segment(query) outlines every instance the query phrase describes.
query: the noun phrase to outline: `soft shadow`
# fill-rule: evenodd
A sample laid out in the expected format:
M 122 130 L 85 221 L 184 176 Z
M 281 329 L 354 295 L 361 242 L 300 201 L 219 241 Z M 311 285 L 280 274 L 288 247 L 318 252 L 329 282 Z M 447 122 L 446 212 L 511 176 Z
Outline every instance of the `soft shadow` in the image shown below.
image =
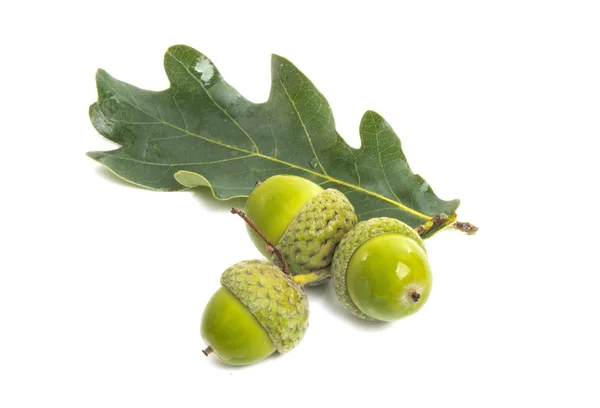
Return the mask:
M 362 329 L 373 331 L 383 331 L 390 327 L 390 323 L 379 321 L 370 321 L 359 318 L 346 309 L 338 300 L 333 287 L 331 280 L 330 280 L 325 283 L 314 287 L 304 287 L 310 302 L 310 299 L 318 299 L 319 303 L 325 306 L 335 317 L 345 321 L 349 324 L 359 327 Z
M 243 370 L 256 364 L 260 364 L 262 362 L 246 365 L 229 365 L 222 362 L 215 356 L 210 355 L 205 358 L 205 359 L 209 360 L 209 363 L 214 367 L 221 370 L 226 371 L 236 371 Z
M 312 299 L 312 298 L 319 299 L 323 301 L 328 301 L 328 292 L 330 287 L 332 287 L 331 281 L 329 278 L 326 282 L 317 286 L 304 286 L 304 289 L 308 296 Z
M 243 209 L 247 198 L 234 198 L 227 200 L 219 200 L 214 197 L 209 187 L 200 187 L 192 190 L 193 196 L 201 202 L 203 206 L 209 210 L 218 211 L 230 211 L 232 207 Z
M 123 186 L 125 186 L 143 190 L 147 190 L 142 187 L 126 181 L 119 177 L 109 170 L 104 166 L 101 165 L 96 167 L 95 173 L 99 176 L 110 182 Z
M 244 365 L 229 365 L 220 361 L 215 355 L 201 356 L 206 360 L 210 360 L 207 362 L 214 367 L 221 370 L 226 371 L 238 371 L 242 370 L 262 364 L 267 363 L 271 360 L 277 360 L 283 355 L 276 351 L 273 354 L 262 360 L 255 363 Z
M 230 211 L 232 207 L 243 209 L 245 204 L 246 198 L 234 198 L 227 200 L 217 200 L 212 194 L 210 188 L 206 187 L 199 187 L 190 190 L 195 198 L 199 200 L 206 209 L 213 211 Z M 119 185 L 142 190 L 148 190 L 145 188 L 126 181 L 116 175 L 104 166 L 100 165 L 95 170 L 96 174 L 108 181 Z

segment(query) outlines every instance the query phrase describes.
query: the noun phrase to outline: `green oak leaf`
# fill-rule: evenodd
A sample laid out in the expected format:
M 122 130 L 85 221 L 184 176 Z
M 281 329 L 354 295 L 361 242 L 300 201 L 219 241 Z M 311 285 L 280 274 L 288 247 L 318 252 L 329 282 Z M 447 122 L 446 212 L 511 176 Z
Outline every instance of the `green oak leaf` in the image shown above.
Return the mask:
M 248 196 L 257 182 L 277 174 L 293 174 L 307 178 L 326 188 L 335 188 L 345 193 L 356 209 L 359 220 L 384 216 L 397 218 L 414 227 L 424 223 L 436 215 L 447 214 L 446 222 L 426 234 L 431 235 L 455 220 L 459 200 L 446 201 L 439 199 L 425 180 L 411 171 L 401 147 L 401 142 L 387 122 L 375 112 L 366 111 L 360 125 L 361 148 L 355 149 L 346 144 L 337 132 L 329 103 L 308 78 L 286 59 L 276 55 L 272 56 L 272 84 L 268 101 L 256 104 L 247 100 L 223 79 L 216 67 L 206 56 L 188 46 L 178 45 L 168 49 L 164 58 L 164 65 L 171 86 L 160 92 L 144 90 L 120 81 L 100 69 L 97 74 L 98 101 L 90 106 L 90 119 L 99 133 L 121 146 L 117 150 L 87 153 L 124 180 L 153 190 L 174 191 L 201 186 L 208 186 L 216 198 L 221 200 Z

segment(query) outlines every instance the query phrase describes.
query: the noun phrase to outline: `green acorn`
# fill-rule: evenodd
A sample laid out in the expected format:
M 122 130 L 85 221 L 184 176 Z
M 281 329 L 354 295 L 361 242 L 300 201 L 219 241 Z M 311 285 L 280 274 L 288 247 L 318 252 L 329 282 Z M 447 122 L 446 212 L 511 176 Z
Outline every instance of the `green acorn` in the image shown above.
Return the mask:
M 211 298 L 204 311 L 201 323 L 201 335 L 209 347 L 203 351 L 206 355 L 213 353 L 224 363 L 232 365 L 246 365 L 262 360 L 276 351 L 283 353 L 290 351 L 301 341 L 308 326 L 309 311 L 307 298 L 302 288 L 276 266 L 268 261 L 251 260 L 239 262 L 226 270 L 221 277 L 222 286 Z
M 361 222 L 343 238 L 336 251 L 332 265 L 333 284 L 339 301 L 351 312 L 362 319 L 370 320 L 393 321 L 409 315 L 420 309 L 428 299 L 431 289 L 431 272 L 424 244 L 420 236 L 409 226 L 396 219 L 381 217 Z
M 317 285 L 330 277 L 330 267 L 335 249 L 345 234 L 353 228 L 357 221 L 354 209 L 344 194 L 334 189 L 325 190 L 313 182 L 300 177 L 288 175 L 279 175 L 271 177 L 257 186 L 246 202 L 245 213 L 266 237 L 283 255 L 296 282 L 302 285 Z M 251 237 L 257 248 L 269 259 L 281 267 L 281 263 L 278 257 L 268 251 L 264 242 L 252 229 L 248 228 Z

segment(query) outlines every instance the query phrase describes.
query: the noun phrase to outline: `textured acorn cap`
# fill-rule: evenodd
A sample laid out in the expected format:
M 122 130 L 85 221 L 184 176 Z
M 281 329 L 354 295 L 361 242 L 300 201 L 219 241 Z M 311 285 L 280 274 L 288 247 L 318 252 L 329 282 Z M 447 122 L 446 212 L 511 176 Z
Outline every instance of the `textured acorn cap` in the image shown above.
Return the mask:
M 285 353 L 295 347 L 303 337 L 308 326 L 309 307 L 307 298 L 302 288 L 276 266 L 267 261 L 251 260 L 237 263 L 226 270 L 221 277 L 221 284 L 233 293 L 248 309 L 257 319 L 267 332 L 276 349 L 281 353 Z
M 349 233 L 344 236 L 335 253 L 331 267 L 331 271 L 334 287 L 337 297 L 342 304 L 354 314 L 359 317 L 366 320 L 375 320 L 364 313 L 354 304 L 347 290 L 346 283 L 346 273 L 348 264 L 355 251 L 366 241 L 379 235 L 386 234 L 400 234 L 412 239 L 422 248 L 426 251 L 422 238 L 408 225 L 396 219 L 384 217 L 374 218 L 358 223 Z
M 328 189 L 322 192 L 305 204 L 289 226 L 276 246 L 281 252 L 287 263 L 295 281 L 303 285 L 317 285 L 330 277 L 330 268 L 335 250 L 345 234 L 357 224 L 357 218 L 353 207 L 344 194 L 334 189 Z M 278 266 L 282 266 L 278 257 L 274 254 L 271 260 Z

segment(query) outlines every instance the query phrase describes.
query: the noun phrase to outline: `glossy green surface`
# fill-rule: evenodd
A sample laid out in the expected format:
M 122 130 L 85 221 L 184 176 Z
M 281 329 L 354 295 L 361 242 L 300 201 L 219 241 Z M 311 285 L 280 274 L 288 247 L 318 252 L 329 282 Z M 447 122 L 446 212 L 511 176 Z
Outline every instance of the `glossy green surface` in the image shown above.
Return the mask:
M 397 234 L 383 234 L 370 239 L 357 248 L 350 260 L 346 273 L 346 283 L 348 292 L 352 300 L 361 311 L 374 319 L 386 321 L 394 321 L 411 314 L 420 309 L 427 300 L 431 289 L 431 273 L 426 253 L 414 240 L 403 235 Z M 420 297 L 415 303 L 413 293 L 418 293 Z
M 223 78 L 217 66 L 203 53 L 184 45 L 176 45 L 169 48 L 164 57 L 164 68 L 170 84 L 169 88 L 161 91 L 144 90 L 114 78 L 105 71 L 99 69 L 96 76 L 98 99 L 90 108 L 90 120 L 99 133 L 121 147 L 113 150 L 91 152 L 87 154 L 128 182 L 155 190 L 173 191 L 202 186 L 208 187 L 217 199 L 224 200 L 234 197 L 248 197 L 256 182 L 278 174 L 293 174 L 307 178 L 324 187 L 337 189 L 346 194 L 354 207 L 359 220 L 383 216 L 400 219 L 414 228 L 424 223 L 431 217 L 443 213 L 448 215 L 447 223 L 429 232 L 427 236 L 452 222 L 459 200 L 445 201 L 437 197 L 428 183 L 411 169 L 396 133 L 383 117 L 372 111 L 365 112 L 360 123 L 360 147 L 355 149 L 347 144 L 337 131 L 332 111 L 326 98 L 300 70 L 284 57 L 273 55 L 271 63 L 271 87 L 268 100 L 257 104 L 248 100 Z M 133 58 L 122 63 L 146 69 Z M 239 63 L 248 63 L 241 54 Z M 344 62 L 337 69 L 348 69 Z M 375 60 L 371 68 L 377 72 Z M 354 82 L 346 84 L 351 89 Z
M 288 227 L 305 204 L 324 190 L 316 184 L 306 179 L 290 175 L 276 175 L 266 180 L 252 192 L 245 205 L 245 212 L 272 243 L 276 246 Z M 271 255 L 266 250 L 266 243 L 249 227 L 247 228 L 254 243 L 264 256 L 270 259 Z
M 271 341 L 266 331 L 246 307 L 225 287 L 221 287 L 210 299 L 204 311 L 201 322 L 201 335 L 207 345 L 211 347 L 219 359 L 223 362 L 230 365 L 245 365 L 259 361 L 269 356 L 275 351 L 275 347 Z

